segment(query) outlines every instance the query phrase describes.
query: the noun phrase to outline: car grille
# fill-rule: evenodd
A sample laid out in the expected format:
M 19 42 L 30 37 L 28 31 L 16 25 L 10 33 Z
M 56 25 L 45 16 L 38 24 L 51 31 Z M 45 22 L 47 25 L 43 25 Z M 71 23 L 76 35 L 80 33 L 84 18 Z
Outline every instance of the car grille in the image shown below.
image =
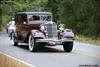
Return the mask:
M 46 25 L 47 29 L 47 35 L 48 33 L 47 37 L 50 38 L 58 38 L 58 35 L 57 26 L 54 22 L 53 24 L 50 23 Z

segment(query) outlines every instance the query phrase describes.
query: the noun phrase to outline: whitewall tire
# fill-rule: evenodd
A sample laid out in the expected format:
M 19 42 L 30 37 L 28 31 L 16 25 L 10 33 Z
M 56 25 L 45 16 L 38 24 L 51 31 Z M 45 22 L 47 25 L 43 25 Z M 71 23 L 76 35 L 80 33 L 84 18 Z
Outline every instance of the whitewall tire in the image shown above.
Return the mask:
M 32 36 L 31 34 L 29 37 L 29 39 L 28 43 L 29 49 L 31 52 L 36 52 L 38 50 L 38 46 L 35 41 L 35 40 Z

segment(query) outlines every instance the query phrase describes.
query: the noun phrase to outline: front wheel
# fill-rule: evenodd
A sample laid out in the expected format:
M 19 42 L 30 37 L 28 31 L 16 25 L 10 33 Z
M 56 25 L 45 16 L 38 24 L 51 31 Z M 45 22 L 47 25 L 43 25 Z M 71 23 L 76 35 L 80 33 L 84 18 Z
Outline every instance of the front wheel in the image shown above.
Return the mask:
M 30 34 L 28 43 L 29 49 L 31 52 L 35 52 L 38 51 L 38 44 L 36 44 L 36 42 L 34 38 L 33 39 L 32 34 L 31 36 Z
M 63 45 L 64 51 L 67 52 L 71 52 L 73 47 L 73 42 L 64 42 Z

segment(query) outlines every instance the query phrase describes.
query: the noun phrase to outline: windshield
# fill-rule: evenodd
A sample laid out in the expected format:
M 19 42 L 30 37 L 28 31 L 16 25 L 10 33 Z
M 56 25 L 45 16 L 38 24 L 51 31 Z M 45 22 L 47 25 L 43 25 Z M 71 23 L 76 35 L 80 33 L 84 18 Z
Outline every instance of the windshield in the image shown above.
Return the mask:
M 52 21 L 52 16 L 50 15 L 30 15 L 29 17 L 29 21 Z
M 29 21 L 39 21 L 40 20 L 40 16 L 31 16 L 29 19 Z
M 52 19 L 52 17 L 48 15 L 43 15 L 45 16 L 41 16 L 42 21 L 51 21 Z

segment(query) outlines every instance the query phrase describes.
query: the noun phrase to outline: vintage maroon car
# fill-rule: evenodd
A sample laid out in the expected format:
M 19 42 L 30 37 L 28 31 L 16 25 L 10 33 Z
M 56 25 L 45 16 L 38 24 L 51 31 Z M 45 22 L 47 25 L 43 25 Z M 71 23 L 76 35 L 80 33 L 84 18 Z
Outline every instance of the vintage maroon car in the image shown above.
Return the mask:
M 41 47 L 42 47 L 46 45 L 52 45 L 50 46 L 54 45 L 52 46 L 57 45 L 63 45 L 65 52 L 71 52 L 73 47 L 73 42 L 74 34 L 71 29 L 66 29 L 61 26 L 62 27 L 58 26 L 57 25 L 56 23 L 52 21 L 52 13 L 50 12 L 20 12 L 16 14 L 15 19 L 15 29 L 12 34 L 12 39 L 14 46 L 18 46 L 18 43 L 27 43 L 29 47 L 29 49 L 31 52 L 36 51 L 38 51 L 40 46 Z

